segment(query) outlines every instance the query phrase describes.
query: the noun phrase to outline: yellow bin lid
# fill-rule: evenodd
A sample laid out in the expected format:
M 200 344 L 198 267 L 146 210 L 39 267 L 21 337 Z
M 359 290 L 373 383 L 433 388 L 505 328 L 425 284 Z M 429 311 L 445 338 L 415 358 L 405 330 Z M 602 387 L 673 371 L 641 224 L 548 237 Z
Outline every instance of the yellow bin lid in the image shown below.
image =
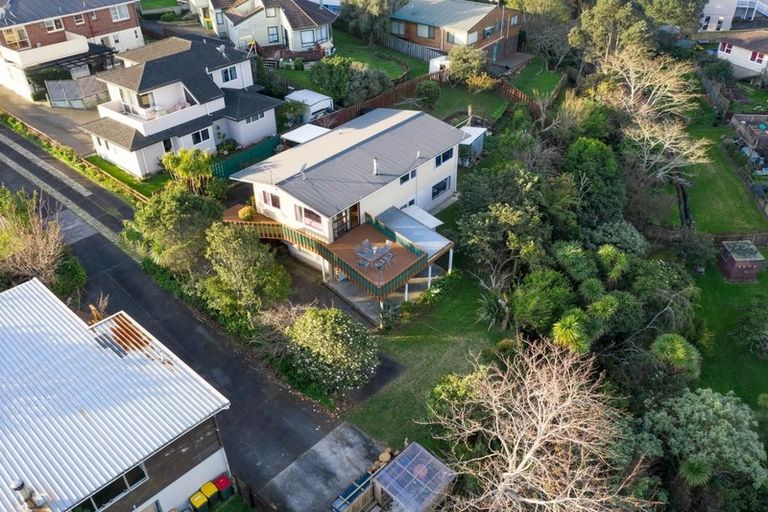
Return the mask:
M 199 508 L 206 504 L 208 500 L 204 494 L 200 492 L 194 494 L 188 499 L 194 508 Z
M 203 495 L 204 495 L 209 498 L 212 496 L 216 495 L 218 492 L 218 488 L 213 483 L 209 481 L 204 484 L 200 489 Z

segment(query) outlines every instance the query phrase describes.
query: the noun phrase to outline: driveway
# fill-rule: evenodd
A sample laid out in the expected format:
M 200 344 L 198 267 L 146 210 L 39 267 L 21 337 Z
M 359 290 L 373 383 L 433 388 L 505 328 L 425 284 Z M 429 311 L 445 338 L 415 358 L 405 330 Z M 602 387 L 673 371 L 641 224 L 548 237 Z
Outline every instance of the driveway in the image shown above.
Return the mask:
M 54 108 L 33 103 L 17 95 L 8 89 L 0 86 L 0 109 L 22 120 L 38 130 L 47 134 L 62 144 L 73 148 L 78 154 L 83 155 L 92 154 L 94 150 L 90 136 L 81 131 L 78 127 L 99 118 L 98 112 L 94 110 L 85 110 Z
M 369 440 L 350 445 L 346 437 L 335 434 L 326 439 L 341 423 L 310 402 L 292 392 L 227 336 L 210 326 L 193 311 L 159 286 L 140 269 L 140 265 L 115 245 L 122 218 L 130 215 L 130 209 L 113 195 L 89 182 L 5 128 L 0 126 L 0 180 L 11 190 L 40 190 L 49 201 L 62 208 L 61 221 L 72 251 L 86 267 L 89 277 L 83 304 L 93 303 L 101 292 L 109 295 L 109 313 L 125 310 L 231 400 L 232 407 L 220 416 L 222 435 L 233 472 L 254 489 L 261 489 L 320 442 L 324 453 L 344 453 L 346 458 L 340 461 L 332 457 L 318 463 L 336 478 L 327 482 L 320 491 L 331 499 L 359 474 L 359 464 L 369 464 L 373 445 Z M 276 501 L 283 500 L 277 483 L 270 498 Z M 317 509 L 328 510 L 329 502 L 317 503 Z M 355 460 L 356 464 L 348 464 L 345 460 Z

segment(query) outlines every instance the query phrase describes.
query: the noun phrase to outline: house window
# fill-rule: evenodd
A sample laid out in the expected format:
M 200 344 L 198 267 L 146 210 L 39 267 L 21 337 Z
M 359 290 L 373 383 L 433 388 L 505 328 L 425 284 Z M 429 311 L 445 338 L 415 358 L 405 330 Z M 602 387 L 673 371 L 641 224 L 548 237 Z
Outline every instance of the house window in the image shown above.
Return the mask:
M 407 173 L 400 177 L 400 183 L 401 185 L 407 183 L 411 179 L 415 179 L 415 178 L 417 174 L 417 170 L 415 169 Z
M 417 36 L 422 38 L 433 39 L 435 38 L 435 27 L 427 25 L 421 24 L 417 24 Z
M 404 209 L 410 206 L 416 205 L 415 204 L 415 199 L 411 199 L 411 200 L 401 206 L 400 209 Z
M 307 208 L 303 208 L 303 223 L 308 226 L 314 229 L 322 229 L 322 220 L 321 216 L 317 213 Z
M 472 32 L 468 34 L 467 43 L 469 44 L 473 44 L 477 42 L 478 38 L 478 33 L 476 32 Z
M 483 29 L 483 39 L 488 39 L 493 34 L 495 30 L 495 26 L 488 26 Z
M 448 43 L 455 44 L 455 34 L 451 32 L 446 32 L 446 39 Z
M 73 18 L 76 25 L 82 25 L 85 23 L 85 19 L 83 13 L 79 13 L 74 15 Z
M 246 124 L 250 124 L 264 118 L 264 112 L 260 112 L 246 118 L 245 120 Z
M 3 35 L 8 47 L 15 50 L 27 48 L 31 46 L 27 32 L 22 26 L 18 28 L 12 28 L 3 30 Z
M 193 145 L 198 145 L 203 142 L 210 139 L 210 134 L 208 128 L 205 128 L 199 131 L 191 133 Z
M 60 31 L 64 29 L 63 23 L 61 18 L 56 18 L 54 19 L 46 20 L 44 23 L 47 32 L 53 32 Z
M 432 187 L 432 191 L 431 196 L 433 200 L 437 198 L 449 190 L 450 190 L 450 185 L 451 177 L 449 176 L 439 182 Z
M 108 151 L 110 148 L 109 143 L 106 139 L 104 141 L 105 147 Z
M 704 31 L 708 30 L 709 29 L 709 25 L 711 18 L 710 16 L 705 16 L 703 20 L 701 30 Z
M 722 17 L 718 19 L 715 30 L 718 31 L 720 31 L 722 27 L 724 19 Z
M 314 45 L 315 41 L 314 30 L 309 30 L 307 31 L 301 31 L 300 33 L 301 43 L 302 47 L 310 47 Z
M 277 15 L 276 8 L 267 8 L 266 11 L 266 17 L 276 17 Z
M 280 199 L 279 195 L 267 192 L 268 191 L 263 191 L 262 196 L 264 204 L 272 207 L 277 209 L 281 209 L 280 203 Z
M 518 16 L 516 15 L 514 15 L 510 17 L 509 22 L 509 26 L 512 26 L 517 24 L 518 22 Z
M 164 152 L 171 152 L 173 149 L 172 143 L 171 139 L 165 139 L 161 142 L 163 143 Z
M 405 23 L 400 21 L 392 21 L 391 24 L 391 33 L 395 35 L 404 36 L 405 34 Z
M 268 27 L 268 42 L 271 43 L 277 43 L 279 42 L 279 38 L 278 27 L 276 26 L 271 26 L 273 27 Z
M 113 45 L 115 45 L 119 44 L 119 35 L 118 33 L 114 33 L 113 35 L 112 33 Z
M 316 41 L 319 42 L 324 42 L 328 40 L 328 31 L 327 26 L 322 26 L 317 29 L 316 30 Z
M 231 67 L 223 69 L 221 72 L 223 82 L 226 83 L 233 80 L 237 79 L 237 70 L 236 66 L 231 66 Z
M 440 166 L 444 163 L 449 160 L 453 157 L 453 148 L 450 148 L 441 154 L 436 156 L 435 161 L 436 168 Z
M 731 43 L 721 42 L 720 41 L 720 45 L 719 50 L 724 53 L 729 54 L 732 52 L 733 45 Z
M 123 496 L 148 480 L 146 473 L 143 467 L 139 465 L 128 471 L 74 507 L 74 510 L 91 511 L 101 510 L 113 503 Z
M 96 137 L 96 141 L 98 146 L 102 146 L 102 142 L 100 137 Z
M 224 24 L 223 13 L 221 12 L 216 12 L 216 17 L 215 15 L 217 25 L 222 25 Z
M 765 54 L 760 52 L 752 51 L 750 57 L 750 61 L 754 62 L 758 64 L 762 64 L 764 61 Z
M 110 12 L 111 16 L 113 22 L 117 22 L 129 19 L 130 17 L 130 12 L 127 5 L 123 4 L 123 5 L 114 6 L 110 8 Z

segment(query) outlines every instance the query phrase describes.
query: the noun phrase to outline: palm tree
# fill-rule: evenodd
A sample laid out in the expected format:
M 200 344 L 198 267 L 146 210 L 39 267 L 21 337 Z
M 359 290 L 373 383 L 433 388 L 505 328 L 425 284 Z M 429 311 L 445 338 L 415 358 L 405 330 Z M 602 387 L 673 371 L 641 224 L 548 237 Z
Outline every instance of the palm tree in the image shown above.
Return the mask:
M 686 483 L 692 487 L 695 487 L 704 485 L 710 480 L 711 472 L 709 464 L 703 457 L 697 456 L 692 456 L 692 457 L 683 462 L 680 467 L 680 475 Z
M 586 324 L 588 319 L 583 311 L 579 309 L 572 309 L 565 314 L 560 320 L 553 325 L 552 333 L 554 342 L 577 353 L 586 353 L 590 349 L 591 340 L 587 334 Z

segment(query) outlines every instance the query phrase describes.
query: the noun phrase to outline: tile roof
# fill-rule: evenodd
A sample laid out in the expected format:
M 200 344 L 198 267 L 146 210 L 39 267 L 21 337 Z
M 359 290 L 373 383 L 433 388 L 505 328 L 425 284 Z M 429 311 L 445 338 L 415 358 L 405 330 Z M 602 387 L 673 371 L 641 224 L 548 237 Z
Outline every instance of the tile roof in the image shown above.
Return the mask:
M 464 31 L 468 31 L 494 10 L 498 8 L 497 5 L 465 0 L 412 0 L 404 6 L 394 12 L 390 17 L 393 19 L 428 25 L 436 27 L 446 27 Z
M 768 52 L 768 30 L 764 29 L 760 30 L 735 31 L 720 35 L 716 33 L 714 40 L 727 42 L 739 47 L 754 51 Z
M 85 323 L 39 281 L 33 280 L 0 293 L 0 350 L 3 368 L 0 374 L 0 490 L 0 511 L 23 510 L 20 499 L 9 487 L 9 482 L 19 478 L 46 498 L 52 512 L 63 512 L 218 412 L 229 407 L 229 401 L 154 337 L 126 314 L 119 313 L 91 326 Z
M 255 114 L 276 108 L 282 103 L 281 101 L 259 93 L 264 88 L 259 86 L 254 86 L 250 88 L 241 90 L 227 89 L 223 89 L 226 107 L 224 111 L 224 116 L 235 121 L 239 121 Z
M 8 27 L 56 17 L 75 14 L 118 5 L 136 3 L 136 0 L 11 0 L 2 0 L 0 4 L 4 11 L 0 16 L 0 27 Z
M 232 175 L 231 179 L 253 183 L 267 183 L 276 185 L 327 217 L 332 216 L 393 181 L 402 175 L 457 144 L 467 136 L 463 132 L 423 112 L 381 108 L 359 117 L 297 147 L 285 151 Z M 378 174 L 373 174 L 373 158 L 377 159 Z M 304 174 L 299 172 L 304 166 Z
M 313 28 L 331 23 L 336 20 L 337 15 L 331 11 L 309 0 L 263 0 L 264 6 L 268 8 L 278 8 L 282 9 L 285 16 L 293 29 Z

